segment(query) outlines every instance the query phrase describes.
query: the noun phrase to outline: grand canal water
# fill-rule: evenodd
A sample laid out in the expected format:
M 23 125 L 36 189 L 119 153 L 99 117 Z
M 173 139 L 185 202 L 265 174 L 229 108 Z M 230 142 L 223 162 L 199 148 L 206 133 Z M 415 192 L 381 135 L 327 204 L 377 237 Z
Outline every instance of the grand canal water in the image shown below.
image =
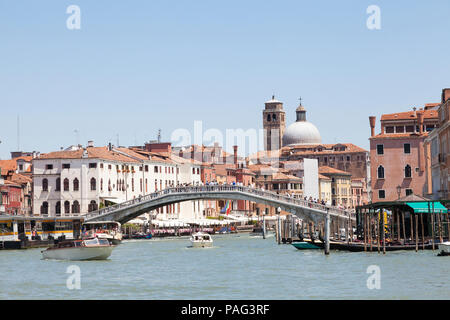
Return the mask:
M 437 252 L 389 252 L 385 255 L 374 253 L 351 253 L 332 251 L 328 257 L 321 251 L 300 251 L 289 245 L 277 245 L 273 237 L 267 239 L 253 238 L 245 234 L 241 235 L 214 235 L 214 247 L 206 249 L 191 249 L 188 238 L 125 241 L 115 249 L 108 261 L 73 262 L 42 260 L 40 249 L 17 251 L 0 251 L 0 299 L 213 299 L 444 299 L 450 299 L 450 257 L 437 257 Z M 69 290 L 65 284 L 69 275 L 66 271 L 69 265 L 78 265 L 81 271 L 81 290 Z M 366 269 L 371 265 L 378 265 L 381 271 L 381 288 L 369 290 L 366 283 L 369 276 Z

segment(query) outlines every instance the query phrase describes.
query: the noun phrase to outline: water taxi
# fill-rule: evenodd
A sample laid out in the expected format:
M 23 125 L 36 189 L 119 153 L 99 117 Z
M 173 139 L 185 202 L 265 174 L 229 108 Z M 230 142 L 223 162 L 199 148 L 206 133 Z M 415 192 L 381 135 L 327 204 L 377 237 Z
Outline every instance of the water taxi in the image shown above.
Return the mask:
M 202 232 L 198 232 L 191 235 L 190 242 L 191 240 L 192 247 L 198 248 L 200 247 L 204 248 L 205 247 L 212 247 L 213 243 L 212 236 L 211 238 L 210 234 Z
M 71 260 L 106 260 L 111 254 L 114 247 L 107 239 L 92 238 L 92 239 L 65 241 L 58 242 L 53 246 L 41 252 L 44 259 Z
M 46 246 L 54 240 L 59 238 L 72 239 L 76 239 L 80 237 L 80 230 L 84 217 L 38 217 L 30 216 L 8 215 L 0 215 L 0 249 L 17 249 L 28 248 L 38 246 Z
M 100 221 L 96 222 L 87 222 L 83 223 L 82 228 L 83 232 L 82 233 L 82 238 L 92 238 L 107 239 L 111 244 L 116 245 L 120 244 L 123 238 L 123 235 L 121 229 L 121 225 L 119 222 L 111 221 Z

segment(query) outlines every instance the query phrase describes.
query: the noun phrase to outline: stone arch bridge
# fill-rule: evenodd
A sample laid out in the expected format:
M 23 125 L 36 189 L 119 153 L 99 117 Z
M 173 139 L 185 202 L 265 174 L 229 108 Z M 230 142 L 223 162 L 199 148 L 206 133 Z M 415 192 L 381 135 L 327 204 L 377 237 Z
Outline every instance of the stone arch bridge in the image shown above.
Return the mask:
M 332 220 L 338 218 L 346 221 L 349 219 L 356 220 L 352 212 L 329 206 L 326 206 L 301 199 L 290 197 L 272 192 L 248 187 L 239 186 L 209 185 L 207 186 L 177 187 L 166 189 L 156 192 L 115 205 L 111 206 L 86 214 L 84 219 L 88 222 L 91 221 L 116 221 L 122 224 L 154 209 L 175 203 L 193 200 L 216 200 L 220 199 L 235 200 L 246 200 L 278 208 L 291 213 L 304 220 L 316 222 L 326 221 L 327 217 Z

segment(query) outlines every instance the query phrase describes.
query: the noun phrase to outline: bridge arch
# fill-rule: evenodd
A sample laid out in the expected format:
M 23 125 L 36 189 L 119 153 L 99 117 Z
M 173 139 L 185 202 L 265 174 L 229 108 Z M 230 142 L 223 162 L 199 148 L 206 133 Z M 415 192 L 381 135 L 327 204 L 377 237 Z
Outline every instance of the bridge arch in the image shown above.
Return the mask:
M 170 188 L 128 201 L 120 204 L 105 208 L 89 213 L 85 216 L 87 221 L 105 221 L 112 220 L 124 223 L 152 210 L 176 203 L 188 201 L 203 200 L 245 200 L 262 204 L 278 208 L 304 219 L 316 222 L 324 221 L 329 213 L 330 218 L 354 219 L 350 212 L 340 209 L 282 195 L 273 192 L 241 186 L 237 186 L 209 185 L 210 186 L 182 187 Z

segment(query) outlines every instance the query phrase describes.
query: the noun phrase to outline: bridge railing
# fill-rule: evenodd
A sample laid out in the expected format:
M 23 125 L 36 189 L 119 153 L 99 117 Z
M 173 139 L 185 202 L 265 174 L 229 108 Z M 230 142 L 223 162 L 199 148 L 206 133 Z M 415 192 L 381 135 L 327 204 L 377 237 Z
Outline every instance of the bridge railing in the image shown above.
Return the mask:
M 258 196 L 277 201 L 289 203 L 322 211 L 346 217 L 354 218 L 354 213 L 336 207 L 323 205 L 312 201 L 291 197 L 286 195 L 260 189 L 257 189 L 249 187 L 232 185 L 207 185 L 203 186 L 197 186 L 177 187 L 169 188 L 151 193 L 137 198 L 91 212 L 85 215 L 86 218 L 92 218 L 104 215 L 120 209 L 151 200 L 156 199 L 169 194 L 180 194 L 206 192 L 241 192 Z

